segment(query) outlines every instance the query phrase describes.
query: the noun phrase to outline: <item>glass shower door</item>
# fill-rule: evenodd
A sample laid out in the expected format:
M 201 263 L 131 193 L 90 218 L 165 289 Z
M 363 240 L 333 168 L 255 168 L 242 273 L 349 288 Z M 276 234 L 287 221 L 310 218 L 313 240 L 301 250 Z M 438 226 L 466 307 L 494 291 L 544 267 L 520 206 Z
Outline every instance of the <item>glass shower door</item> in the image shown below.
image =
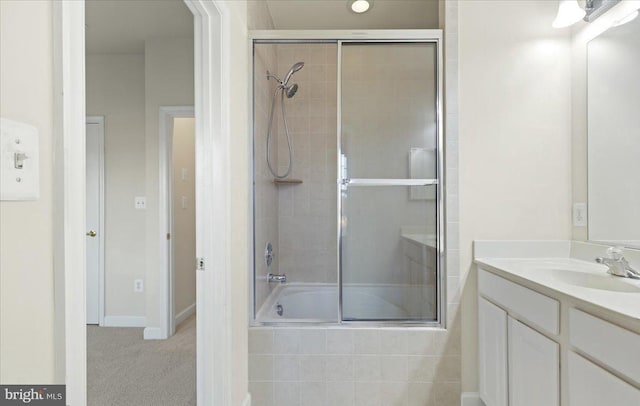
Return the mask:
M 441 136 L 439 128 L 438 42 L 404 42 L 400 43 L 342 42 L 340 46 L 341 69 L 340 74 L 340 217 L 341 319 L 345 321 L 383 321 L 438 322 L 439 310 L 442 195 L 440 182 L 441 154 Z

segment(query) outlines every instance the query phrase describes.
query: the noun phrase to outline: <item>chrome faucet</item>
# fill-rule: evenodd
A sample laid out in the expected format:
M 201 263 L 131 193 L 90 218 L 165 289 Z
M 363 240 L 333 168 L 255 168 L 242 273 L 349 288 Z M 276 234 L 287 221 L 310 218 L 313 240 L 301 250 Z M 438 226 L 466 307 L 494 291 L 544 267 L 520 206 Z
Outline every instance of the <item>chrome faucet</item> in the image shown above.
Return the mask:
M 268 277 L 268 281 L 269 283 L 273 282 L 284 283 L 286 282 L 286 274 L 274 274 L 270 273 L 266 276 Z
M 623 257 L 623 252 L 621 247 L 610 247 L 607 251 L 608 258 L 600 257 L 596 258 L 596 262 L 606 265 L 608 268 L 607 273 L 616 276 L 634 279 L 640 279 L 640 273 L 631 267 L 627 260 Z

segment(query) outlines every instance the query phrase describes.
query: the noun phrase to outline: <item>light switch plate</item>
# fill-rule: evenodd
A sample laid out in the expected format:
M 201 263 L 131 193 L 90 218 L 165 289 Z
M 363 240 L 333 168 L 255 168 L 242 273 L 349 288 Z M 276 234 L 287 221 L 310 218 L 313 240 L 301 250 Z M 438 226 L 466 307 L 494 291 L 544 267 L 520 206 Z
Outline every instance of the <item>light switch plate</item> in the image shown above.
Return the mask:
M 588 214 L 587 213 L 587 203 L 574 203 L 573 208 L 573 225 L 577 227 L 586 227 L 587 225 Z
M 10 200 L 14 201 L 25 200 L 37 200 L 39 196 L 39 154 L 38 131 L 36 127 L 23 123 L 3 118 L 0 118 L 0 200 Z

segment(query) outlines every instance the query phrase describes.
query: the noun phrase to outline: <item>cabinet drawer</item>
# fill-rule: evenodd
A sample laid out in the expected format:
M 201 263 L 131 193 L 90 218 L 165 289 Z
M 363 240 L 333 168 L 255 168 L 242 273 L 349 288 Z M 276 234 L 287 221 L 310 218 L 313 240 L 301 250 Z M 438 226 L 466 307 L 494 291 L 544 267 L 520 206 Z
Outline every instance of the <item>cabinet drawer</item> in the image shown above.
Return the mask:
M 640 339 L 640 335 L 583 312 L 572 307 L 569 314 L 570 322 L 570 343 L 574 346 L 595 359 L 610 367 L 614 370 L 640 384 Z
M 505 279 L 482 269 L 479 269 L 478 282 L 478 288 L 480 293 L 506 309 L 511 313 L 515 314 L 534 325 L 539 329 L 553 335 L 559 335 L 559 302 L 553 299 Z
M 601 406 L 605 405 L 626 406 L 635 406 L 640 405 L 640 390 L 632 386 L 583 358 L 570 350 L 568 357 L 569 363 L 569 406 Z

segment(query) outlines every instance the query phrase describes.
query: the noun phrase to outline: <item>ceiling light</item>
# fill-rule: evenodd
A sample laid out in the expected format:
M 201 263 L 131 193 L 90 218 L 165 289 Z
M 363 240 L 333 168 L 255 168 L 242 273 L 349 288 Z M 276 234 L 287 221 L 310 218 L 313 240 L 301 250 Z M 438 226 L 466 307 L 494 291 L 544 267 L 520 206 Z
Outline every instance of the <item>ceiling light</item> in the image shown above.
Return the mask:
M 635 19 L 639 15 L 639 11 L 635 9 L 635 11 L 623 18 L 619 20 L 612 23 L 612 26 L 616 27 L 627 23 Z
M 583 18 L 586 14 L 585 10 L 581 8 L 576 0 L 560 0 L 557 15 L 555 19 L 551 25 L 555 28 L 562 28 L 567 27 L 577 22 Z
M 371 8 L 371 5 L 372 1 L 370 0 L 350 0 L 349 5 L 350 10 L 354 12 L 359 14 L 363 13 L 367 11 Z

